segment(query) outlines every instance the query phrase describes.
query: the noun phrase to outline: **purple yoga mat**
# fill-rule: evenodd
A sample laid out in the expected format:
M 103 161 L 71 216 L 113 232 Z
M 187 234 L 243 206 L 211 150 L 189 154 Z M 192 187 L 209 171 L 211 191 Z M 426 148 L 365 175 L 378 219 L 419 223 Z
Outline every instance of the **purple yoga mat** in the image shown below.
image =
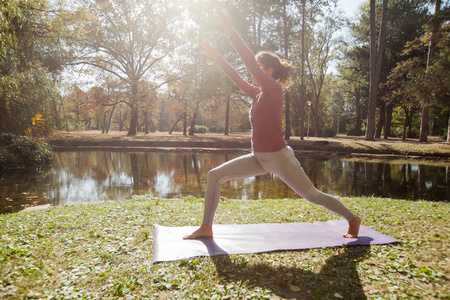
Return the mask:
M 366 226 L 361 226 L 358 238 L 343 238 L 342 234 L 346 232 L 348 225 L 346 220 L 332 220 L 324 222 L 304 223 L 277 223 L 234 225 L 213 225 L 214 238 L 202 238 L 191 240 L 183 240 L 183 236 L 192 233 L 198 226 L 173 227 L 155 226 L 153 257 L 152 262 L 173 261 L 198 256 L 211 256 L 227 254 L 237 254 L 256 253 L 283 250 L 294 250 L 349 245 L 362 245 L 385 244 L 397 242 L 398 240 L 374 230 Z

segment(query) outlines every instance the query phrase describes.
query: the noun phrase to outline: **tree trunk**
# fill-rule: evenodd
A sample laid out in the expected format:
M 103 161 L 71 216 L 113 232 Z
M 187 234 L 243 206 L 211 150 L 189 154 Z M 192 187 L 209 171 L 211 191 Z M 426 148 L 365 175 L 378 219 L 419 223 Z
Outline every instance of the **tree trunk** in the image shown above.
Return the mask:
M 125 118 L 125 113 L 122 113 L 122 108 L 120 105 L 119 110 L 119 131 L 123 131 Z
M 186 136 L 187 134 L 187 112 L 186 109 L 182 115 L 183 123 L 183 135 Z
M 311 116 L 313 120 L 312 119 L 314 131 L 313 135 L 314 137 L 318 137 L 319 135 L 318 111 L 318 107 L 319 101 L 317 98 L 316 103 L 313 102 L 312 106 L 312 110 L 313 112 L 312 116 Z
M 174 123 L 171 128 L 169 132 L 168 133 L 168 134 L 172 134 L 172 133 L 175 129 L 179 121 L 184 117 L 185 113 L 183 113 Z
M 423 104 L 421 121 L 420 134 L 419 141 L 423 142 L 427 141 L 428 132 L 429 128 L 429 106 L 431 101 L 428 99 L 424 99 Z M 432 27 L 427 59 L 427 72 L 429 67 L 433 65 L 433 62 L 435 54 L 435 50 L 437 41 L 436 33 L 433 27 Z M 441 0 L 437 0 L 435 8 L 435 16 L 439 12 L 441 4 Z
M 355 105 L 356 119 L 354 133 L 355 136 L 360 136 L 361 134 L 362 119 L 361 114 L 362 114 L 361 109 L 361 97 L 360 88 L 358 87 L 356 88 L 355 89 Z
M 289 54 L 290 42 L 289 44 L 290 38 L 288 24 L 288 19 L 286 10 L 287 2 L 288 1 L 284 0 L 283 3 L 283 21 L 284 37 L 284 41 L 285 59 L 288 60 L 289 58 Z M 288 91 L 286 91 L 285 94 L 285 138 L 286 140 L 290 140 L 291 132 L 291 101 L 290 96 Z
M 419 141 L 424 142 L 428 141 L 427 140 L 428 133 L 429 127 L 429 104 L 428 100 L 425 100 L 423 103 L 422 114 L 421 121 L 420 134 Z
M 183 115 L 183 135 L 186 136 L 187 134 L 187 99 L 184 99 L 184 111 L 182 117 Z
M 304 138 L 304 117 L 305 97 L 304 74 L 304 70 L 305 62 L 304 64 L 305 42 L 305 28 L 306 10 L 305 8 L 306 4 L 306 0 L 302 0 L 302 22 L 301 43 L 301 85 L 300 89 L 301 89 L 300 95 L 301 115 L 300 126 L 301 140 L 305 139 Z
M 391 135 L 390 131 L 392 120 L 393 109 L 393 105 L 392 104 L 388 104 L 386 108 L 386 119 L 384 129 L 384 139 L 388 139 Z
M 376 11 L 375 4 L 375 0 L 370 0 L 370 80 L 369 95 L 368 114 L 366 132 L 366 140 L 374 140 L 375 126 L 376 100 L 378 89 L 375 85 L 376 80 L 376 34 L 375 15 Z
M 406 132 L 409 120 L 409 115 L 408 113 L 409 111 L 407 107 L 404 107 L 405 115 L 404 125 L 403 132 L 403 140 L 407 139 L 406 138 Z
M 195 127 L 197 115 L 199 110 L 200 102 L 201 101 L 197 101 L 194 111 L 190 126 L 189 133 L 190 136 L 194 136 L 195 131 Z
M 408 131 L 407 136 L 408 138 L 412 138 L 412 125 L 413 121 L 414 109 L 412 108 L 408 111 L 410 111 L 409 115 L 408 124 Z
M 300 99 L 300 108 L 299 106 L 300 114 L 300 139 L 303 140 L 304 140 L 304 128 L 305 104 L 305 95 L 303 86 L 301 86 Z
M 138 109 L 134 107 L 132 107 L 131 110 L 131 114 L 130 125 L 129 130 L 127 134 L 128 136 L 132 136 L 137 134 L 138 116 Z
M 384 101 L 383 101 L 380 106 L 379 114 L 379 118 L 375 135 L 376 138 L 380 138 L 381 136 L 382 131 L 385 124 L 386 111 L 386 107 Z
M 370 80 L 368 112 L 366 135 L 366 140 L 373 141 L 375 136 L 376 107 L 377 102 L 378 88 L 381 70 L 382 56 L 384 49 L 387 9 L 387 0 L 383 0 L 382 7 L 382 16 L 378 41 L 378 50 L 376 43 L 376 36 L 375 15 L 376 11 L 375 4 L 376 0 L 370 0 Z
M 145 109 L 144 114 L 144 134 L 148 134 L 149 132 L 149 126 L 148 113 L 148 109 Z
M 128 136 L 132 136 L 137 134 L 138 118 L 138 109 L 137 105 L 138 91 L 139 91 L 138 87 L 138 83 L 132 83 L 131 86 L 131 101 L 129 105 L 131 109 L 131 114 L 130 121 L 129 130 L 127 134 Z
M 104 107 L 105 110 L 103 114 L 102 125 L 102 133 L 103 135 L 106 131 L 106 121 L 107 111 Z
M 450 142 L 450 116 L 449 118 L 448 124 L 447 137 L 447 142 Z
M 225 124 L 224 135 L 229 135 L 229 122 L 230 108 L 231 96 L 231 92 L 228 88 L 227 95 L 226 109 Z
M 113 114 L 117 104 L 114 104 L 112 108 L 111 112 L 109 116 L 108 122 L 107 123 L 106 134 L 108 133 L 111 127 L 111 122 Z

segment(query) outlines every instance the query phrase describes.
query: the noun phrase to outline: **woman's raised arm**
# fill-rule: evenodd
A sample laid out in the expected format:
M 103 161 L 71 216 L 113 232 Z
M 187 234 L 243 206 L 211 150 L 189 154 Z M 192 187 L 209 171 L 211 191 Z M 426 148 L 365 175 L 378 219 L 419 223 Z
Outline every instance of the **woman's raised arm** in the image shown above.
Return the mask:
M 224 28 L 229 34 L 229 39 L 235 49 L 238 53 L 248 70 L 263 89 L 270 93 L 275 92 L 279 92 L 280 87 L 276 81 L 267 73 L 263 70 L 257 62 L 253 53 L 247 45 L 242 39 L 238 33 L 233 26 L 227 14 L 226 14 L 221 10 L 217 8 L 217 18 Z
M 226 14 L 219 8 L 217 8 L 217 18 L 227 32 L 231 34 L 232 33 L 236 31 L 231 22 L 227 14 Z
M 217 59 L 221 56 L 217 49 L 215 44 L 212 45 L 205 41 L 202 41 L 201 44 L 200 44 L 203 49 L 203 51 L 202 52 L 206 54 L 215 59 Z

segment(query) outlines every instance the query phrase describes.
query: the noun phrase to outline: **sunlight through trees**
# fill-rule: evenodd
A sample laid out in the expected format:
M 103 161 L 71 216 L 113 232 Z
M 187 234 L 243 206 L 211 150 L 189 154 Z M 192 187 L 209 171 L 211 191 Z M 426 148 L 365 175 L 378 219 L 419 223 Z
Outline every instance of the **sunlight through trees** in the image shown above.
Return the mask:
M 126 130 L 129 135 L 144 132 L 179 130 L 191 135 L 197 132 L 220 132 L 225 134 L 249 131 L 248 112 L 251 103 L 200 51 L 199 44 L 203 39 L 216 44 L 219 50 L 247 79 L 251 78 L 226 40 L 226 33 L 215 23 L 215 7 L 222 7 L 230 16 L 238 31 L 255 53 L 259 50 L 270 50 L 294 63 L 296 70 L 292 83 L 286 94 L 284 121 L 286 140 L 292 136 L 333 136 L 337 134 L 364 136 L 368 139 L 384 137 L 419 138 L 419 134 L 446 137 L 450 118 L 448 48 L 449 2 L 444 1 L 436 11 L 434 1 L 384 1 L 378 0 L 361 6 L 350 21 L 337 7 L 338 0 L 321 1 L 193 0 L 80 0 L 70 3 L 65 0 L 13 0 L 1 3 L 0 73 L 0 131 L 22 135 L 29 131 L 36 115 L 41 115 L 40 122 L 46 134 L 52 130 L 100 130 L 105 134 L 112 130 Z M 377 59 L 369 63 L 377 46 L 371 46 L 370 35 L 373 41 L 385 36 L 385 47 L 378 47 Z M 434 54 L 431 65 L 429 59 L 430 43 Z M 378 73 L 378 82 L 372 81 Z

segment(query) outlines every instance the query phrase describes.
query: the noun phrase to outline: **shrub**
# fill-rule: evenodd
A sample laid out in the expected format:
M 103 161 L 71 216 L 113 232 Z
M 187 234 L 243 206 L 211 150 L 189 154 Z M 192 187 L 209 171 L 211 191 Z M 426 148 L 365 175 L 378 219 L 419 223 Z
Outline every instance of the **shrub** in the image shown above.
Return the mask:
M 49 145 L 43 139 L 35 139 L 25 136 L 17 136 L 15 135 L 2 133 L 0 136 L 0 169 L 24 168 L 27 167 L 40 167 L 48 165 L 53 159 L 53 153 Z
M 208 128 L 209 130 L 209 132 L 214 133 L 223 133 L 225 130 L 223 126 L 217 126 L 213 125 Z
M 194 129 L 195 131 L 193 132 L 198 133 L 206 133 L 208 132 L 208 128 L 206 126 L 200 125 L 195 125 L 195 129 Z

